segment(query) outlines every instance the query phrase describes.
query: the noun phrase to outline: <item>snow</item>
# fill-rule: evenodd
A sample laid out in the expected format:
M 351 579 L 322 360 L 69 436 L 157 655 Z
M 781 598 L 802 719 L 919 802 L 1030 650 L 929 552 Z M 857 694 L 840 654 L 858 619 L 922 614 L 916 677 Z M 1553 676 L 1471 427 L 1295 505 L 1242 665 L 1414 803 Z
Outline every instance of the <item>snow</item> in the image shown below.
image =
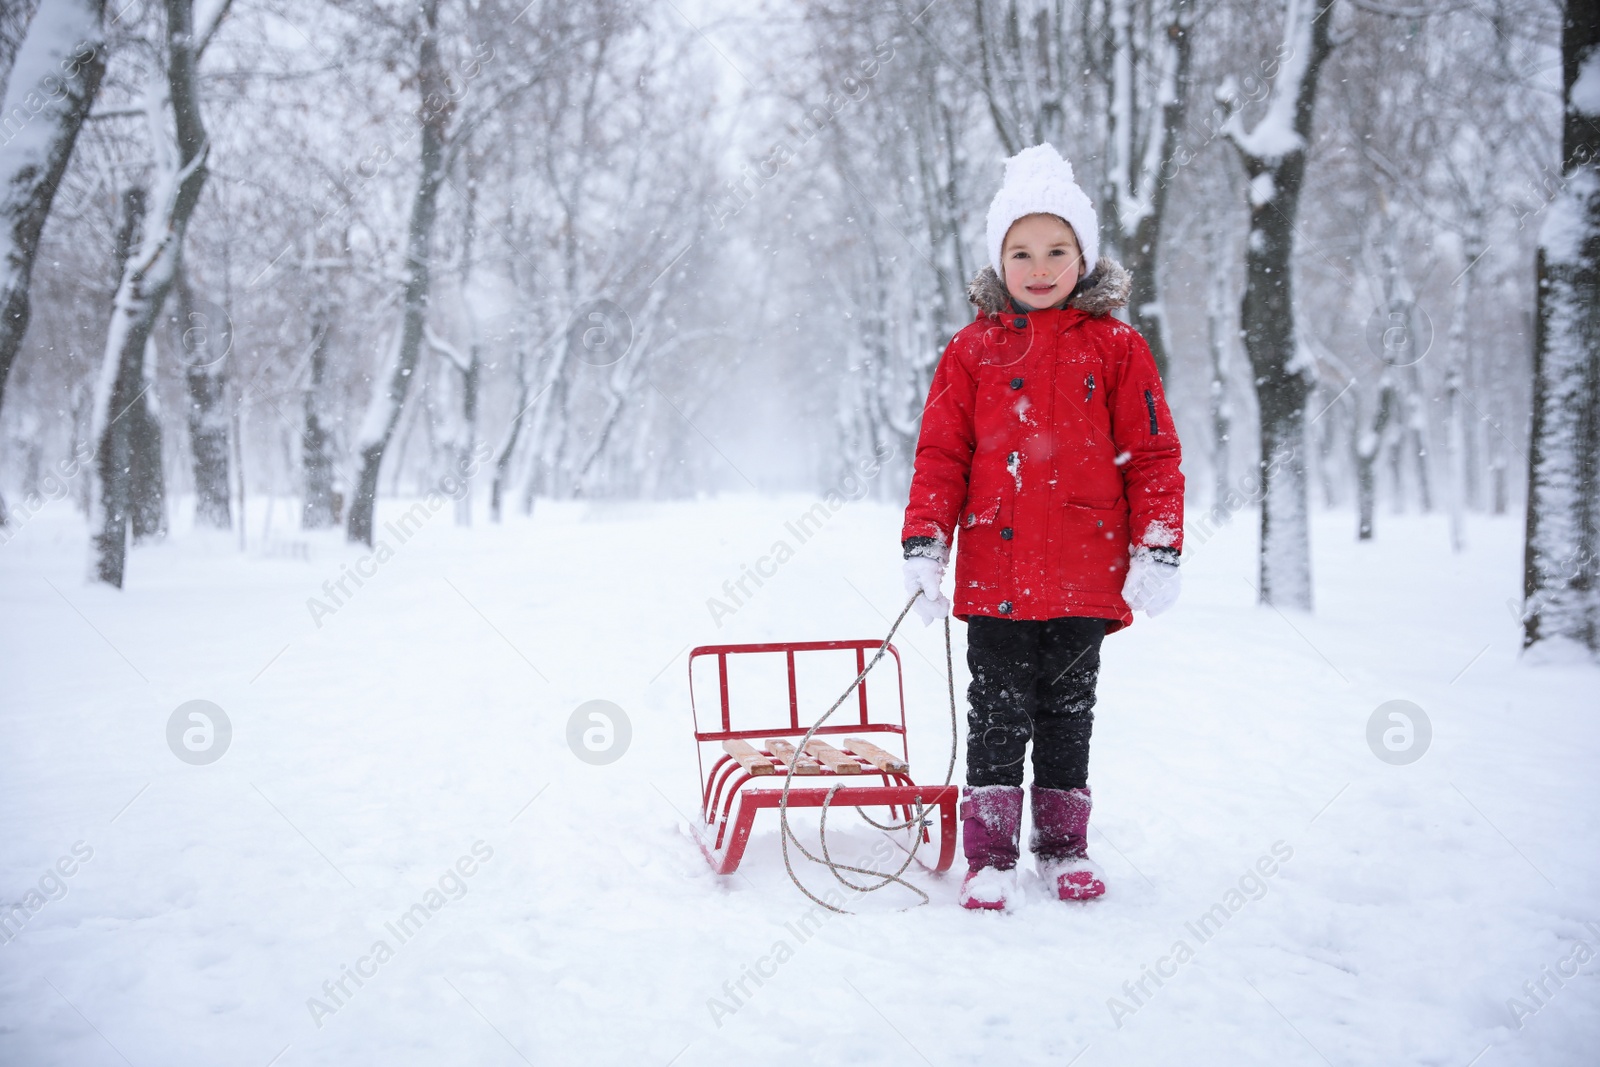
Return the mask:
M 1178 532 L 1160 520 L 1153 520 L 1146 525 L 1143 540 L 1143 544 L 1154 547 L 1174 546 L 1178 539 Z
M 395 329 L 383 342 L 381 365 L 371 381 L 371 393 L 355 438 L 356 451 L 363 451 L 381 442 L 389 426 L 396 417 L 396 400 L 391 391 L 394 378 L 399 365 L 400 351 L 403 338 L 400 329 Z
M 997 904 L 1017 897 L 1019 876 L 1017 870 L 1001 870 L 990 867 L 982 870 L 968 885 L 968 894 L 974 901 Z
M 1272 162 L 1303 148 L 1304 143 L 1294 126 L 1300 88 L 1311 66 L 1312 26 L 1318 5 L 1310 0 L 1286 0 L 1284 41 L 1277 51 L 1277 64 L 1269 60 L 1262 72 L 1275 67 L 1271 93 L 1266 112 L 1251 130 L 1245 132 L 1239 110 L 1232 111 L 1223 128 L 1244 153 L 1257 159 Z M 1229 93 L 1230 106 L 1237 106 L 1237 83 L 1225 82 L 1223 91 Z M 1252 196 L 1256 192 L 1252 183 Z
M 77 68 L 80 43 L 99 40 L 98 26 L 88 4 L 77 0 L 60 0 L 42 5 L 28 27 L 28 35 L 17 54 L 4 93 L 0 147 L 5 149 L 8 175 L 18 173 L 26 167 L 42 165 L 56 137 L 53 112 L 64 106 Z
M 1592 116 L 1600 116 L 1600 50 L 1591 48 L 1581 63 L 1577 77 L 1569 90 L 1569 101 L 1572 108 L 1581 114 Z
M 1065 1065 L 1380 1063 L 1587 1065 L 1600 1024 L 1599 851 L 1600 669 L 1520 663 L 1521 518 L 1477 519 L 1465 552 L 1449 553 L 1445 517 L 1384 516 L 1377 542 L 1356 544 L 1351 513 L 1314 514 L 1315 615 L 1255 606 L 1255 514 L 1245 511 L 1185 555 L 1185 596 L 1173 611 L 1108 638 L 1103 650 L 1090 845 L 1110 888 L 1094 905 L 1061 904 L 1025 861 L 1014 911 L 970 915 L 955 904 L 960 875 L 910 874 L 934 899 L 919 909 L 897 888 L 856 897 L 807 867 L 806 883 L 859 914 L 823 913 L 793 890 L 780 863 L 775 817 L 760 821 L 739 874 L 713 876 L 687 834 L 697 783 L 683 659 L 698 642 L 879 636 L 901 604 L 897 507 L 858 500 L 847 505 L 717 631 L 703 609 L 736 563 L 764 552 L 809 498 L 737 496 L 659 505 L 539 504 L 534 518 L 463 528 L 431 515 L 317 627 L 306 605 L 368 553 L 336 532 L 271 534 L 306 542 L 309 560 L 234 551 L 234 537 L 192 532 L 180 513 L 168 542 L 139 549 L 124 591 L 82 581 L 83 522 L 66 501 L 49 504 L 0 549 L 2 677 L 0 900 L 25 902 L 0 948 L 0 1063 L 504 1064 L 977 1063 Z M 901 629 L 914 773 L 936 781 L 949 754 L 941 627 Z M 167 747 L 168 717 L 191 699 L 215 700 L 232 722 L 231 748 L 211 765 L 182 763 Z M 567 747 L 568 717 L 592 699 L 614 700 L 631 719 L 632 745 L 615 763 L 591 765 Z M 1416 763 L 1391 765 L 1368 749 L 1367 720 L 1394 699 L 1413 701 L 1431 719 L 1432 746 Z M 839 811 L 834 854 L 875 857 L 884 839 Z M 378 528 L 416 502 L 380 501 Z M 966 628 L 954 625 L 959 695 Z
M 1264 171 L 1252 178 L 1249 184 L 1249 202 L 1254 206 L 1261 206 L 1271 201 L 1276 196 L 1276 182 L 1272 173 Z
M 20 266 L 14 241 L 12 213 L 21 205 L 15 199 L 30 189 L 60 138 L 59 117 L 70 105 L 69 91 L 81 87 L 82 59 L 92 54 L 89 47 L 101 44 L 98 20 L 89 3 L 78 0 L 61 0 L 40 5 L 16 54 L 0 103 L 0 210 L 0 292 L 14 285 Z
M 1600 176 L 1593 166 L 1582 166 L 1566 176 L 1564 186 L 1552 199 L 1546 209 L 1539 233 L 1540 246 L 1545 249 L 1547 262 L 1575 263 L 1582 259 L 1584 246 L 1590 235 L 1589 205 L 1600 197 Z

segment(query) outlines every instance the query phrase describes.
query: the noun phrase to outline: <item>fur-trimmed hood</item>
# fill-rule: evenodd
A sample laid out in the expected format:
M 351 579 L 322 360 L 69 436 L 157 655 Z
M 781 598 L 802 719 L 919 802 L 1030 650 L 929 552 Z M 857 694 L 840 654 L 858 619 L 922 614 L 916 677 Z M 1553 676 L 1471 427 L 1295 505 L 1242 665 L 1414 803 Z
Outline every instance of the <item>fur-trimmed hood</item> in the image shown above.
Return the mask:
M 1092 316 L 1104 316 L 1127 305 L 1131 288 L 1132 274 L 1115 260 L 1102 256 L 1076 293 L 1067 302 L 1067 307 L 1079 309 Z M 992 266 L 985 266 L 974 276 L 967 288 L 968 299 L 982 314 L 990 316 L 1013 312 L 1013 300 Z

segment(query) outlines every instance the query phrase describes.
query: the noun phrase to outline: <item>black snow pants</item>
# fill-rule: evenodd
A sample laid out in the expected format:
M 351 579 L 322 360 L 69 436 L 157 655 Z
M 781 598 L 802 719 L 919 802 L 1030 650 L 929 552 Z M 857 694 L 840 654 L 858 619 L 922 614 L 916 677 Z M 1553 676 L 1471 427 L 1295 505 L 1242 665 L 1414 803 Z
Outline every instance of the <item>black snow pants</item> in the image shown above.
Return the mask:
M 968 621 L 968 663 L 972 678 L 968 693 L 967 785 L 1023 785 L 1025 746 L 1032 739 L 1035 787 L 1066 789 L 1086 786 L 1100 647 L 1108 622 L 1100 618 L 1066 617 L 1044 620 L 1010 620 L 973 614 Z

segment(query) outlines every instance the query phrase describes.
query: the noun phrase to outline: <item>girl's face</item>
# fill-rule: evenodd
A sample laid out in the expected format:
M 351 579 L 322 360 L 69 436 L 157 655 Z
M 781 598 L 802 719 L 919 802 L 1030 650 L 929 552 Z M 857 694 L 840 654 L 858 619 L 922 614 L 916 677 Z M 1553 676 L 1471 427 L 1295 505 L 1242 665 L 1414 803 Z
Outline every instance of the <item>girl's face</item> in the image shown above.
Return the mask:
M 1018 303 L 1032 310 L 1047 308 L 1063 302 L 1079 280 L 1082 263 L 1081 251 L 1072 228 L 1058 216 L 1036 213 L 1019 218 L 1010 228 L 1002 245 L 1002 259 L 1005 269 L 1004 282 L 1009 293 Z

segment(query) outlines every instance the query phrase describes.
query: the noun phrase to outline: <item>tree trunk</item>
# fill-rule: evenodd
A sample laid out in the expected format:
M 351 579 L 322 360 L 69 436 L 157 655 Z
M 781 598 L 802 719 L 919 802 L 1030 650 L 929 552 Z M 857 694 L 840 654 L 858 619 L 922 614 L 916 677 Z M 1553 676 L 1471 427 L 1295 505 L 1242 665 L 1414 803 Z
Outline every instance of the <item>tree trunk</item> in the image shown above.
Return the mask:
M 475 457 L 478 429 L 479 395 L 482 376 L 482 332 L 476 311 L 465 293 L 471 288 L 474 263 L 474 238 L 476 230 L 477 164 L 469 134 L 462 151 L 466 192 L 461 235 L 462 249 L 461 284 L 463 295 L 461 310 L 467 324 L 468 350 L 463 366 L 453 358 L 449 362 L 460 375 L 461 408 L 458 432 L 452 436 L 449 476 L 460 486 L 454 496 L 454 515 L 457 526 L 470 526 L 472 507 L 472 479 L 477 465 Z
M 1447 456 L 1446 489 L 1452 551 L 1458 553 L 1465 549 L 1465 509 L 1476 501 L 1476 454 L 1469 444 L 1469 431 L 1463 417 L 1463 383 L 1471 363 L 1471 336 L 1469 320 L 1472 297 L 1472 273 L 1470 266 L 1483 251 L 1473 228 L 1463 243 L 1463 255 L 1469 266 L 1456 283 L 1449 336 L 1449 350 L 1444 382 L 1445 436 Z
M 3 406 L 6 382 L 27 329 L 31 311 L 30 292 L 31 271 L 43 227 L 74 148 L 77 135 L 97 93 L 106 65 L 103 23 L 104 0 L 54 0 L 39 6 L 17 53 L 3 97 L 0 155 L 0 402 Z M 0 526 L 5 524 L 5 508 L 0 500 Z
M 567 371 L 570 346 L 564 335 L 553 342 L 543 384 L 528 415 L 531 461 L 523 488 L 521 510 L 524 515 L 532 515 L 536 497 L 542 491 L 552 495 L 555 488 L 555 455 L 548 439 L 558 433 L 564 436 L 566 422 L 564 415 L 567 384 Z
M 164 537 L 167 527 L 165 512 L 165 489 L 162 452 L 163 438 L 155 391 L 157 347 L 152 337 L 147 338 L 141 366 L 140 389 L 129 413 L 131 441 L 131 465 L 129 475 L 129 516 L 132 541 L 135 545 Z
M 1404 437 L 1407 456 L 1413 461 L 1416 474 L 1419 506 L 1422 514 L 1431 514 L 1433 509 L 1433 495 L 1431 473 L 1431 459 L 1428 448 L 1428 431 L 1427 412 L 1422 399 L 1423 384 L 1417 366 L 1407 367 L 1408 391 L 1405 401 L 1406 416 Z
M 96 401 L 96 438 L 100 448 L 96 472 L 100 480 L 98 509 L 90 515 L 94 558 L 92 577 L 120 588 L 124 577 L 133 457 L 133 428 L 119 417 L 126 409 L 119 401 L 132 390 L 142 369 L 145 346 L 175 278 L 187 225 L 196 205 L 207 174 L 208 139 L 200 115 L 196 74 L 197 54 L 210 32 L 197 34 L 193 21 L 193 0 L 166 0 L 168 85 L 175 123 L 178 158 L 162 169 L 142 222 L 128 233 L 140 233 L 137 250 L 126 260 L 115 300 Z M 157 145 L 162 132 L 151 130 Z M 220 20 L 227 3 L 214 16 Z
M 1262 603 L 1308 610 L 1312 607 L 1306 464 L 1303 435 L 1305 406 L 1310 383 L 1297 355 L 1292 279 L 1295 218 L 1302 184 L 1320 69 L 1331 49 L 1329 28 L 1331 1 L 1286 0 L 1283 60 L 1264 118 L 1246 135 L 1236 111 L 1229 118 L 1229 132 L 1251 179 L 1246 285 L 1240 320 L 1259 400 L 1263 499 L 1261 514 L 1259 597 Z
M 91 437 L 95 451 L 89 514 L 98 569 L 95 578 L 121 588 L 128 532 L 132 454 L 131 420 L 124 418 L 140 394 L 142 374 L 142 349 L 135 350 L 113 338 L 107 345 L 91 418 Z M 145 195 L 143 190 L 132 186 L 123 195 L 123 222 L 117 238 L 117 254 L 125 284 L 137 237 L 143 226 Z M 112 333 L 127 329 L 130 311 L 119 305 L 113 314 Z M 136 350 L 141 359 L 130 358 Z
M 1226 517 L 1229 513 L 1226 503 L 1231 489 L 1230 441 L 1232 428 L 1232 405 L 1230 397 L 1232 324 L 1227 313 L 1228 290 L 1227 273 L 1220 265 L 1226 262 L 1220 220 L 1214 217 L 1208 228 L 1208 257 L 1212 265 L 1207 292 L 1207 335 L 1211 367 L 1209 398 L 1212 433 L 1212 468 L 1214 492 L 1213 514 Z
M 1448 416 L 1456 425 L 1457 438 L 1451 446 L 1460 448 L 1459 475 L 1461 505 L 1464 510 L 1480 510 L 1483 506 L 1483 478 L 1486 468 L 1481 420 L 1467 417 L 1461 406 L 1464 396 L 1479 392 L 1477 357 L 1472 329 L 1472 309 L 1477 298 L 1474 273 L 1470 266 L 1459 281 L 1459 298 L 1464 308 L 1461 319 L 1463 333 L 1459 345 L 1453 346 L 1452 356 L 1460 362 L 1455 368 L 1455 382 Z M 1465 261 L 1472 265 L 1484 252 L 1483 226 L 1480 214 L 1474 213 L 1470 221 L 1463 248 Z
M 1597 603 L 1597 496 L 1600 492 L 1600 280 L 1600 132 L 1592 88 L 1576 99 L 1572 90 L 1581 77 L 1590 88 L 1600 79 L 1600 7 L 1569 0 L 1565 10 L 1562 41 L 1565 113 L 1563 136 L 1564 182 L 1545 215 L 1538 254 L 1538 300 L 1525 553 L 1524 648 L 1570 646 L 1600 653 L 1600 607 Z
M 1354 458 L 1356 472 L 1358 520 L 1358 541 L 1372 540 L 1374 531 L 1374 516 L 1376 496 L 1376 462 L 1381 452 L 1385 433 L 1393 412 L 1394 394 L 1388 374 L 1380 380 L 1378 405 L 1372 426 L 1366 429 L 1361 427 L 1359 409 L 1355 419 Z
M 516 335 L 516 375 L 518 386 L 517 409 L 512 418 L 505 441 L 495 459 L 489 509 L 491 523 L 502 522 L 504 495 L 509 482 L 510 468 L 530 402 L 528 378 L 529 346 L 529 332 L 525 325 Z
M 1192 0 L 1166 0 L 1171 5 L 1161 42 L 1150 42 L 1149 51 L 1157 54 L 1155 77 L 1159 93 L 1142 115 L 1125 114 L 1114 120 L 1129 128 L 1126 133 L 1112 133 L 1117 152 L 1130 154 L 1119 166 L 1117 225 L 1123 232 L 1120 253 L 1133 278 L 1128 320 L 1147 341 L 1163 381 L 1168 377 L 1170 347 L 1157 270 L 1163 221 L 1190 92 L 1192 51 L 1189 30 L 1193 20 Z M 1113 65 L 1118 78 L 1134 79 L 1136 57 L 1126 11 L 1122 12 L 1124 28 L 1117 33 L 1117 53 L 1128 52 L 1129 60 Z M 1130 84 L 1114 95 L 1132 112 L 1137 95 Z M 1144 145 L 1144 159 L 1131 159 L 1134 144 Z M 1133 175 L 1139 174 L 1139 188 L 1132 187 Z
M 422 0 L 418 72 L 420 103 L 417 117 L 421 136 L 420 177 L 413 200 L 408 229 L 407 254 L 407 278 L 403 300 L 403 316 L 397 351 L 388 371 L 388 382 L 378 381 L 364 423 L 358 453 L 358 471 L 348 518 L 347 539 L 372 545 L 375 504 L 379 474 L 384 454 L 394 435 L 418 361 L 430 295 L 431 238 L 436 212 L 437 194 L 444 177 L 443 162 L 444 132 L 450 112 L 437 38 L 438 0 Z
M 230 326 L 211 310 L 197 307 L 190 287 L 181 270 L 176 287 L 175 349 L 183 363 L 188 402 L 187 421 L 196 497 L 194 522 L 199 526 L 223 530 L 231 527 L 231 487 L 229 460 L 226 359 L 231 347 Z
M 303 397 L 302 468 L 303 489 L 301 525 L 305 530 L 324 529 L 337 525 L 340 519 L 334 493 L 334 465 L 331 435 L 322 418 L 323 393 L 327 387 L 327 348 L 330 312 L 326 301 L 319 297 L 312 309 L 312 336 L 307 386 Z

